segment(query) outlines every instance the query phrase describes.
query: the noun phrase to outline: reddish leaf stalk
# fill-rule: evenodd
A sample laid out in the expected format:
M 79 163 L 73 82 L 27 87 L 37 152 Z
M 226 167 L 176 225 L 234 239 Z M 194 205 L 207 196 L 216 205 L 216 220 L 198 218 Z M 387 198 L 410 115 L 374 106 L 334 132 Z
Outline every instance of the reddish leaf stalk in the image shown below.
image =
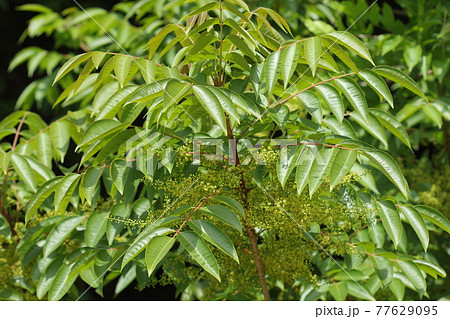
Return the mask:
M 253 256 L 256 266 L 259 278 L 260 283 L 265 301 L 270 301 L 270 295 L 268 287 L 265 276 L 264 264 L 263 263 L 259 251 L 257 240 L 257 236 L 254 229 L 250 225 L 245 225 L 247 232 L 251 245 Z M 227 118 L 227 134 L 229 141 L 233 154 L 233 165 L 238 167 L 239 163 L 239 159 L 237 149 L 237 141 L 239 140 L 234 138 L 230 124 Z M 244 210 L 248 209 L 247 199 L 249 190 L 246 186 L 244 177 L 241 174 L 240 184 L 243 195 L 244 206 Z
M 16 236 L 17 233 L 15 229 L 13 221 L 10 215 L 9 215 L 5 206 L 6 202 L 6 190 L 8 179 L 8 172 L 6 172 L 4 177 L 2 189 L 2 196 L 0 199 L 0 209 L 2 214 L 5 218 L 10 228 L 12 234 Z M 28 114 L 26 111 L 19 123 L 14 137 L 13 143 L 11 147 L 11 152 L 15 150 L 23 124 Z M 17 207 L 19 206 L 17 203 Z
M 268 108 L 265 111 L 261 116 L 261 117 L 253 121 L 237 138 L 237 140 L 240 140 L 247 131 L 252 127 L 267 113 L 270 108 L 274 108 L 284 104 L 285 103 L 291 99 L 295 97 L 301 93 L 320 85 L 343 77 L 350 76 L 356 74 L 353 72 L 349 73 L 330 78 L 317 83 L 315 83 L 308 87 L 293 94 L 281 101 Z
M 174 239 L 181 231 L 181 230 L 185 225 L 192 217 L 208 200 L 215 195 L 221 191 L 219 190 L 218 190 L 211 194 L 202 201 L 184 220 L 182 224 L 180 226 L 175 232 Z

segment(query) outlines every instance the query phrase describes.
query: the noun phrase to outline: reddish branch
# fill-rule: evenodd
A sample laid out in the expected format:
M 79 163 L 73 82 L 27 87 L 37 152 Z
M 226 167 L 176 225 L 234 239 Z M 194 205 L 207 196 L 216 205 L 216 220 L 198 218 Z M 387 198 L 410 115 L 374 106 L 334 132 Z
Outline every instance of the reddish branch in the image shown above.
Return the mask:
M 284 104 L 291 99 L 303 92 L 308 90 L 312 88 L 320 85 L 337 79 L 356 74 L 353 72 L 351 73 L 349 73 L 334 77 L 324 80 L 320 82 L 315 83 L 312 85 L 308 87 L 293 94 L 281 101 L 275 104 L 273 107 L 274 108 Z
M 26 144 L 30 143 L 32 141 L 40 134 L 41 134 L 49 129 L 50 129 L 51 125 L 55 123 L 63 120 L 69 116 L 70 115 L 65 115 L 46 127 L 42 129 L 36 134 L 24 143 Z
M 21 129 L 26 118 L 28 114 L 28 112 L 25 112 L 25 113 L 21 120 L 20 121 L 16 131 L 13 143 L 11 149 L 11 151 L 14 151 L 17 144 Z
M 320 82 L 315 83 L 306 88 L 295 93 L 290 95 L 290 96 L 279 102 L 274 102 L 277 103 L 270 107 L 265 110 L 261 117 L 253 121 L 237 138 L 237 140 L 240 140 L 247 131 L 252 127 L 260 120 L 261 120 L 264 115 L 267 114 L 269 109 L 271 108 L 275 108 L 284 104 L 288 101 L 300 94 L 310 89 L 325 83 L 328 82 L 344 77 L 349 76 L 356 74 L 357 73 L 352 72 L 327 79 Z
M 447 158 L 449 165 L 450 163 L 450 140 L 448 131 L 447 126 L 446 120 L 443 117 L 443 127 L 442 127 L 444 138 L 444 142 Z
M 221 191 L 219 190 L 218 190 L 211 194 L 202 201 L 184 220 L 183 222 L 175 233 L 174 238 L 181 232 L 181 230 L 185 225 L 192 217 L 209 199 Z
M 17 233 L 15 229 L 13 221 L 10 215 L 9 215 L 5 206 L 6 204 L 6 190 L 8 179 L 8 170 L 7 170 L 3 181 L 2 192 L 2 198 L 0 198 L 0 208 L 1 212 L 8 224 L 13 235 L 16 235 Z M 21 129 L 28 114 L 26 111 L 19 123 L 14 137 L 13 143 L 11 147 L 11 151 L 14 151 L 17 145 L 17 144 L 20 134 Z
M 247 232 L 251 245 L 252 251 L 256 266 L 265 302 L 266 301 L 270 301 L 270 296 L 265 276 L 264 264 L 263 263 L 259 251 L 257 240 L 257 236 L 254 229 L 250 225 L 245 225 Z M 239 159 L 237 149 L 237 143 L 238 139 L 234 139 L 231 127 L 229 121 L 227 121 L 227 134 L 233 153 L 233 165 L 238 167 L 239 163 Z M 243 204 L 244 210 L 248 210 L 248 205 L 247 201 L 249 189 L 247 188 L 244 177 L 241 172 L 240 184 L 243 195 Z
M 257 269 L 265 301 L 270 301 L 270 296 L 268 288 L 266 281 L 265 276 L 264 266 L 260 256 L 257 241 L 257 236 L 255 232 L 254 228 L 250 227 L 251 226 L 246 226 L 247 232 L 251 243 L 252 249 L 253 254 Z

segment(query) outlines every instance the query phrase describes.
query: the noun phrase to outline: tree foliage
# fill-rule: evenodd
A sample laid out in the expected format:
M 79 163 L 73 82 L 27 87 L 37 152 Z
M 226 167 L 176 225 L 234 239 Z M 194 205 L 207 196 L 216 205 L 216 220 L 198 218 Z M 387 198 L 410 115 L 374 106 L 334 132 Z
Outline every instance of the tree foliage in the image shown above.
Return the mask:
M 116 295 L 137 279 L 139 286 L 173 283 L 184 299 L 326 299 L 345 300 L 404 299 L 405 286 L 422 297 L 427 295 L 427 277 L 446 277 L 446 271 L 426 252 L 430 245 L 430 232 L 450 232 L 450 221 L 433 207 L 415 204 L 407 181 L 390 147 L 402 143 L 409 151 L 413 145 L 399 115 L 390 110 L 397 104 L 390 87 L 401 87 L 425 103 L 430 103 L 423 89 L 406 72 L 385 63 L 378 64 L 363 41 L 349 32 L 329 30 L 307 37 L 292 37 L 291 25 L 275 10 L 262 7 L 251 9 L 241 0 L 207 2 L 175 10 L 176 1 L 167 2 L 162 9 L 152 1 L 122 2 L 113 13 L 90 8 L 89 16 L 78 10 L 68 10 L 60 15 L 43 6 L 27 5 L 21 9 L 39 12 L 27 29 L 29 37 L 46 31 L 61 40 L 70 35 L 81 40 L 77 45 L 88 51 L 68 57 L 27 47 L 11 61 L 11 69 L 26 61 L 31 75 L 39 68 L 50 75 L 31 84 L 18 101 L 19 110 L 0 121 L 0 171 L 4 179 L 2 197 L 2 234 L 14 250 L 22 271 L 15 285 L 38 299 L 58 300 L 69 294 L 71 298 L 82 297 L 75 284 L 78 277 L 102 295 L 104 286 L 116 278 Z M 49 103 L 64 115 L 49 124 L 28 107 L 33 104 Z M 20 298 L 19 290 L 7 286 L 0 295 L 4 299 Z M 172 12 L 159 21 L 150 14 L 165 11 Z M 97 23 L 109 26 L 100 37 Z M 143 45 L 146 31 L 156 34 Z M 71 34 L 62 30 L 69 26 L 77 26 Z M 135 27 L 129 20 L 134 17 L 141 27 Z M 384 103 L 373 103 L 373 94 Z

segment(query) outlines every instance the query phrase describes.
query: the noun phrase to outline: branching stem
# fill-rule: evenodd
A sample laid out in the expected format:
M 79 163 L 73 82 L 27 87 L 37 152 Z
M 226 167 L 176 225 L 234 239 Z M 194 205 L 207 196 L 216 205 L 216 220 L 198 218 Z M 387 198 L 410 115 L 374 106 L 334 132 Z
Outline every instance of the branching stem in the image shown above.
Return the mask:
M 260 255 L 258 246 L 257 237 L 254 228 L 248 225 L 245 225 L 247 232 L 251 245 L 253 257 L 255 262 L 264 298 L 265 301 L 270 301 L 270 296 L 268 287 L 265 276 L 264 264 L 263 263 Z M 227 134 L 229 141 L 233 154 L 233 165 L 238 167 L 239 163 L 239 159 L 237 149 L 237 141 L 234 137 L 232 131 L 229 120 L 227 118 Z M 245 181 L 244 176 L 241 175 L 240 183 L 241 191 L 243 195 L 243 206 L 245 211 L 248 210 L 248 194 L 249 190 L 246 185 Z

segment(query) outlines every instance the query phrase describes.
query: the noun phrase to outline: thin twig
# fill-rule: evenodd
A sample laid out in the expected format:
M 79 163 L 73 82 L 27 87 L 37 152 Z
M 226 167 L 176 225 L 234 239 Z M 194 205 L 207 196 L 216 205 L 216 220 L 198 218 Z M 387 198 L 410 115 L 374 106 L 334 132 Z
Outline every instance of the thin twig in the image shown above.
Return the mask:
M 207 201 L 212 197 L 221 191 L 219 190 L 218 190 L 211 194 L 202 201 L 184 220 L 183 222 L 175 233 L 174 238 L 181 232 L 181 230 L 184 226 L 192 217 L 205 203 Z

